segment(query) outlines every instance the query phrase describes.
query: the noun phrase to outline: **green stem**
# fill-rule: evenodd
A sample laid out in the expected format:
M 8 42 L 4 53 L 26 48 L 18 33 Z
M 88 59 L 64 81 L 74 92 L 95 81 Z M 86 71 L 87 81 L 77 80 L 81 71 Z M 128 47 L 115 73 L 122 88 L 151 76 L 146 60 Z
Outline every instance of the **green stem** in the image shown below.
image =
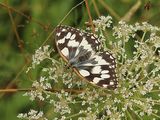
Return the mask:
M 82 114 L 85 114 L 83 113 L 78 113 L 74 114 L 70 116 L 66 117 L 66 119 L 65 120 L 78 116 Z
M 130 120 L 134 120 L 128 110 L 126 110 L 127 113 L 130 119 Z

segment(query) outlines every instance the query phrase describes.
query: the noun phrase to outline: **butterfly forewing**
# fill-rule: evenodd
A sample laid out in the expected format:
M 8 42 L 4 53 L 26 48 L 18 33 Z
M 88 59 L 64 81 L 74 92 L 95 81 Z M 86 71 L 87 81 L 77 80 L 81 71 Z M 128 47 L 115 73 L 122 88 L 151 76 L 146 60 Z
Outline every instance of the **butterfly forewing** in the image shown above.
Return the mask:
M 101 45 L 99 40 L 94 34 L 85 32 L 81 30 L 72 27 L 66 26 L 58 26 L 56 29 L 55 35 L 56 43 L 57 48 L 61 56 L 67 61 L 70 66 L 74 68 L 75 72 L 83 78 L 84 78 L 89 82 L 96 85 L 106 88 L 116 88 L 117 84 L 115 68 L 116 68 L 115 58 L 112 55 L 112 54 L 106 51 L 102 52 L 98 52 L 101 47 L 100 45 Z
M 78 55 L 79 50 L 81 50 L 81 47 L 85 47 L 88 50 L 97 52 L 100 48 L 100 42 L 98 38 L 93 34 L 92 33 L 82 32 L 81 30 L 73 28 L 74 27 L 64 26 L 58 26 L 56 29 L 56 34 L 55 39 L 56 37 L 56 43 L 58 48 L 62 53 L 65 57 L 69 58 L 70 57 L 72 58 L 76 53 L 76 51 Z M 78 47 L 79 49 L 77 49 Z

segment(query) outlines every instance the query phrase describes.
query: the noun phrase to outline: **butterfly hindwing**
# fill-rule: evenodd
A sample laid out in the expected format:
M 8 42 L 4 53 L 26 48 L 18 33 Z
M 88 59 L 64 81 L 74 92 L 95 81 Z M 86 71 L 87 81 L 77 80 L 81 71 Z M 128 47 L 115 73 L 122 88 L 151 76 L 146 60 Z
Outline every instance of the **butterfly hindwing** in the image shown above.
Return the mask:
M 110 53 L 106 51 L 107 52 L 102 52 L 97 54 L 90 58 L 90 60 L 88 60 L 87 64 L 82 64 L 77 68 L 80 75 L 82 76 L 91 83 L 106 88 L 116 88 L 117 86 L 117 79 L 115 71 L 116 65 L 116 63 L 114 59 L 115 59 Z M 91 63 L 90 61 L 91 59 Z
M 115 59 L 112 55 L 112 54 L 106 51 L 102 52 L 98 52 L 101 47 L 100 41 L 99 40 L 94 34 L 86 32 L 83 31 L 72 27 L 66 26 L 58 26 L 56 29 L 55 35 L 56 43 L 57 48 L 60 54 L 73 69 L 74 67 L 75 72 L 83 78 L 84 78 L 89 82 L 105 88 L 116 88 L 117 84 L 115 69 L 116 67 Z

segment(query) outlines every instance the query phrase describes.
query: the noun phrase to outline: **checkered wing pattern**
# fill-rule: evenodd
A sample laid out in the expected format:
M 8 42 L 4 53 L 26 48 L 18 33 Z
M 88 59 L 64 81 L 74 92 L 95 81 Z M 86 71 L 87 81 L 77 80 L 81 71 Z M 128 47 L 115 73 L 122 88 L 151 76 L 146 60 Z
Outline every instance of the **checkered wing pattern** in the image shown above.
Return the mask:
M 106 51 L 100 52 L 98 52 L 101 47 L 100 41 L 99 40 L 97 36 L 92 33 L 85 32 L 81 30 L 72 27 L 66 26 L 58 26 L 56 29 L 55 35 L 56 43 L 57 48 L 60 54 L 69 65 L 70 66 L 74 69 L 77 74 L 84 78 L 89 82 L 98 86 L 106 88 L 116 88 L 117 86 L 117 81 L 115 69 L 116 69 L 116 64 L 115 59 L 112 55 L 112 54 Z

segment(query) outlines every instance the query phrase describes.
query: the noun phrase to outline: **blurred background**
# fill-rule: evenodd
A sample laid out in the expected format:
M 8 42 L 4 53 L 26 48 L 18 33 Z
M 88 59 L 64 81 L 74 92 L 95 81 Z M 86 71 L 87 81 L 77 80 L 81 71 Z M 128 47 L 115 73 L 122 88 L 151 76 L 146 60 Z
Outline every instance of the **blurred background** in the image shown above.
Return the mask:
M 37 79 L 38 75 L 38 71 L 31 75 L 25 73 L 27 67 L 30 64 L 32 55 L 36 49 L 41 47 L 45 40 L 45 44 L 54 45 L 54 38 L 50 38 L 47 42 L 46 40 L 48 36 L 54 28 L 58 25 L 65 15 L 67 15 L 69 11 L 79 3 L 83 1 L 81 0 L 21 0 L 1 0 L 0 5 L 0 120 L 18 120 L 17 116 L 19 112 L 24 112 L 36 104 L 30 102 L 28 97 L 23 97 L 24 91 L 14 91 L 13 89 L 25 89 L 29 88 L 33 80 Z M 160 0 L 88 0 L 88 5 L 91 11 L 92 19 L 96 19 L 102 15 L 106 16 L 109 15 L 113 17 L 114 24 L 117 24 L 118 21 L 123 19 L 124 20 L 131 24 L 137 22 L 142 22 L 146 21 L 153 25 L 160 26 Z M 68 16 L 64 19 L 62 24 L 73 26 L 79 28 L 86 28 L 85 22 L 89 21 L 85 3 L 83 3 L 71 11 Z

